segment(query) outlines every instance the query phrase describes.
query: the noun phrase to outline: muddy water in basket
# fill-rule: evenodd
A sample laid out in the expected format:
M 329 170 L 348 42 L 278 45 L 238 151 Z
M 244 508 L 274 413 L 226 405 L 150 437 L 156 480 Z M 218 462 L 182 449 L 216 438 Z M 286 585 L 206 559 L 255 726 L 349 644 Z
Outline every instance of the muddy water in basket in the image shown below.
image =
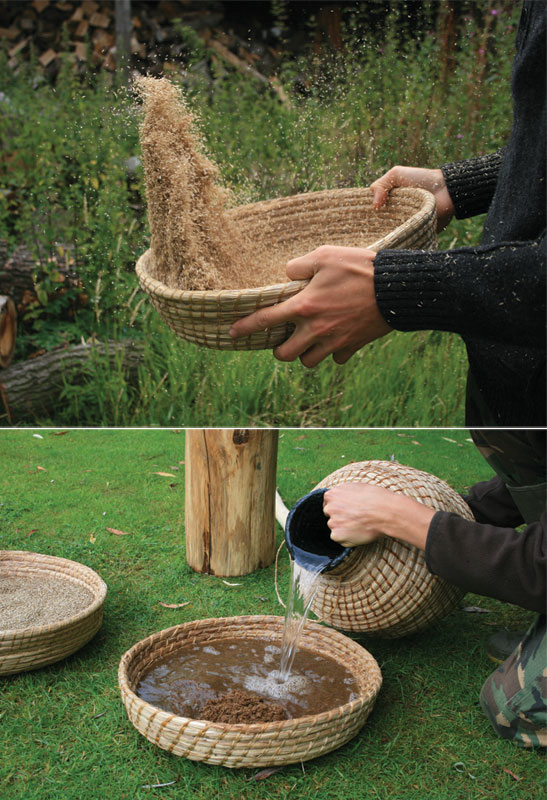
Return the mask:
M 291 674 L 287 680 L 280 681 L 278 668 L 280 655 L 279 640 L 269 639 L 265 634 L 263 638 L 225 638 L 187 646 L 154 663 L 150 671 L 139 682 L 136 692 L 142 699 L 168 712 L 195 719 L 203 718 L 201 712 L 207 702 L 223 696 L 232 690 L 241 690 L 274 702 L 283 708 L 288 718 L 320 713 L 347 703 L 359 696 L 359 688 L 353 676 L 343 664 L 303 648 L 296 653 Z

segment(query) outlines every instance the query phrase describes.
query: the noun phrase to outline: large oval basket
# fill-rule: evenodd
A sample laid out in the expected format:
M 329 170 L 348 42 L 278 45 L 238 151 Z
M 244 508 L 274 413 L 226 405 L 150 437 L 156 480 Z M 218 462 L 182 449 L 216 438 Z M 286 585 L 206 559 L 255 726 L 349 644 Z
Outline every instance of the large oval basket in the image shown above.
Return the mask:
M 258 238 L 272 252 L 272 267 L 326 244 L 335 245 L 369 247 L 377 251 L 383 249 L 434 249 L 436 245 L 436 213 L 433 195 L 422 189 L 404 188 L 392 190 L 385 206 L 378 210 L 372 210 L 372 191 L 364 188 L 351 188 L 307 193 L 238 207 L 232 211 L 239 225 L 253 241 Z M 231 350 L 268 349 L 280 344 L 289 336 L 292 329 L 290 325 L 282 325 L 235 340 L 227 333 L 233 322 L 261 308 L 279 303 L 297 293 L 306 285 L 307 281 L 295 281 L 239 290 L 185 291 L 170 288 L 151 277 L 153 254 L 149 249 L 138 260 L 136 270 L 141 287 L 147 293 L 152 304 L 177 336 L 210 348 Z
M 103 609 L 107 588 L 100 576 L 87 566 L 67 559 L 24 551 L 0 551 L 0 582 L 7 577 L 19 577 L 31 582 L 42 576 L 58 581 L 60 588 L 66 581 L 89 590 L 91 598 L 89 605 L 77 613 L 50 625 L 7 630 L 2 630 L 0 621 L 0 674 L 8 675 L 45 666 L 70 655 L 87 643 L 98 631 L 102 623 Z
M 451 611 L 457 606 L 464 592 L 429 572 L 422 551 L 399 540 L 385 537 L 369 545 L 357 547 L 339 566 L 321 576 L 311 610 L 322 620 L 342 630 L 375 633 L 387 637 L 398 637 L 419 631 Z M 362 482 L 381 486 L 391 491 L 409 496 L 433 509 L 454 512 L 467 519 L 474 519 L 470 509 L 462 498 L 444 481 L 428 473 L 393 462 L 377 461 L 366 461 L 347 465 L 327 476 L 315 488 L 326 488 L 349 482 Z
M 362 727 L 371 711 L 382 682 L 380 669 L 374 658 L 362 647 L 342 634 L 314 623 L 308 623 L 303 632 L 300 646 L 340 662 L 351 672 L 359 687 L 359 698 L 323 713 L 278 722 L 243 724 L 216 723 L 177 716 L 154 707 L 137 696 L 134 691 L 142 676 L 150 670 L 156 661 L 191 644 L 217 641 L 224 638 L 267 638 L 281 644 L 284 618 L 275 616 L 242 616 L 193 621 L 157 633 L 141 641 L 124 654 L 119 667 L 118 678 L 123 702 L 131 722 L 150 742 L 170 752 L 193 760 L 231 767 L 250 767 L 282 765 L 311 759 L 339 747 L 353 737 Z

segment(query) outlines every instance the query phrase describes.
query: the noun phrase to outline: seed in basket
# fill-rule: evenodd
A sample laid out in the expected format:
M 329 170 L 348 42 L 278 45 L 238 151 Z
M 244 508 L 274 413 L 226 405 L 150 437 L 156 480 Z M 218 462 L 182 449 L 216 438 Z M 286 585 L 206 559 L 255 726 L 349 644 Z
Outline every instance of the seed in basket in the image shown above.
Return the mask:
M 436 247 L 436 214 L 433 196 L 422 189 L 394 188 L 382 209 L 373 209 L 373 191 L 364 188 L 330 189 L 238 205 L 232 192 L 220 182 L 220 170 L 206 155 L 199 128 L 180 91 L 165 78 L 140 77 L 134 86 L 144 105 L 140 134 L 151 239 L 149 249 L 138 258 L 136 270 L 142 289 L 149 295 L 150 301 L 176 335 L 202 346 L 225 350 L 271 349 L 289 338 L 295 326 L 285 322 L 235 340 L 229 333 L 234 322 L 258 310 L 285 301 L 305 287 L 307 281 L 288 281 L 286 263 L 323 245 L 354 247 L 428 249 Z
M 227 211 L 233 202 L 230 191 L 221 185 L 219 168 L 206 156 L 195 119 L 176 87 L 165 78 L 139 77 L 134 85 L 144 104 L 144 116 L 140 130 L 152 250 L 154 254 L 152 276 L 172 288 L 192 290 L 236 288 L 252 281 L 253 259 L 256 255 L 254 245 L 246 239 Z M 249 274 L 245 275 L 246 264 Z

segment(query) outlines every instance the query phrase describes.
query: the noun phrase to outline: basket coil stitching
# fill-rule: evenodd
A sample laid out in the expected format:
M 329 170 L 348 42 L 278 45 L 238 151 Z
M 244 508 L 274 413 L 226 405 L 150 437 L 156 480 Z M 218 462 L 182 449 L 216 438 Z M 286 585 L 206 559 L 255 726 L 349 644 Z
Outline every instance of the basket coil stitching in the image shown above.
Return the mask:
M 346 631 L 374 632 L 391 637 L 406 635 L 423 629 L 455 608 L 463 595 L 463 591 L 451 585 L 429 572 L 423 552 L 401 541 L 386 537 L 369 545 L 357 548 L 340 566 L 322 576 L 312 606 L 313 613 L 329 624 Z M 326 488 L 347 482 L 363 482 L 378 485 L 413 498 L 433 509 L 454 512 L 467 519 L 474 519 L 470 509 L 462 498 L 442 480 L 425 472 L 393 462 L 379 461 L 366 461 L 346 465 L 325 478 L 314 488 Z
M 284 621 L 282 617 L 268 616 L 244 616 L 196 621 L 177 626 L 155 634 L 133 646 L 121 659 L 118 676 L 122 698 L 131 723 L 152 743 L 179 756 L 229 767 L 282 765 L 309 759 L 330 751 L 351 739 L 363 725 L 371 711 L 381 685 L 381 672 L 374 658 L 361 646 L 339 633 L 309 622 L 304 631 L 302 646 L 341 662 L 352 672 L 359 686 L 359 698 L 337 708 L 317 714 L 279 722 L 244 724 L 211 723 L 205 720 L 190 719 L 159 710 L 137 696 L 135 690 L 140 679 L 156 661 L 190 644 L 210 642 L 223 638 L 272 638 L 281 642 Z
M 41 575 L 79 583 L 89 589 L 93 596 L 93 600 L 89 606 L 72 616 L 49 625 L 20 629 L 0 630 L 0 674 L 8 675 L 45 666 L 72 654 L 90 640 L 100 628 L 102 622 L 103 606 L 107 590 L 106 584 L 91 568 L 67 559 L 24 551 L 9 551 L 0 551 L 0 574 L 32 578 Z
M 286 261 L 326 243 L 350 246 L 366 246 L 376 250 L 395 248 L 432 249 L 436 247 L 436 212 L 433 196 L 425 190 L 409 188 L 391 190 L 387 204 L 377 211 L 372 211 L 372 191 L 361 188 L 351 188 L 307 193 L 238 207 L 232 213 L 243 229 L 252 232 L 258 221 L 267 220 L 268 241 L 273 253 L 272 261 Z M 291 281 L 253 288 L 194 291 L 174 289 L 154 279 L 150 273 L 153 255 L 149 249 L 137 260 L 136 271 L 141 287 L 149 296 L 151 303 L 176 335 L 204 346 L 220 349 L 266 349 L 278 345 L 289 336 L 293 326 L 283 324 L 234 341 L 227 332 L 234 321 L 261 308 L 279 303 L 293 296 L 305 286 L 308 281 Z

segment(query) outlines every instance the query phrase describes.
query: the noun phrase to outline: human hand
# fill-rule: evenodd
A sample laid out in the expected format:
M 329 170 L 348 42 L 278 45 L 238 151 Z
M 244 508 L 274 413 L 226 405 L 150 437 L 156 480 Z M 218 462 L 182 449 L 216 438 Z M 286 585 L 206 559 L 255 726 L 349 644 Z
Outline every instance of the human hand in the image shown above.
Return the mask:
M 328 519 L 327 523 L 331 531 L 331 539 L 345 547 L 349 547 L 371 543 L 383 535 L 399 539 L 424 550 L 430 523 L 435 511 L 411 498 L 376 485 L 363 483 L 342 483 L 325 492 L 323 500 L 323 510 Z
M 378 310 L 374 290 L 374 251 L 368 249 L 325 245 L 301 257 L 291 260 L 287 266 L 287 274 L 290 280 L 312 279 L 306 287 L 291 298 L 277 305 L 261 309 L 235 323 L 229 333 L 235 338 L 288 322 L 294 323 L 295 329 L 289 339 L 274 349 L 274 356 L 281 361 L 291 361 L 299 357 L 305 367 L 314 367 L 332 352 L 335 362 L 342 364 L 364 345 L 392 331 Z
M 394 187 L 409 187 L 426 189 L 433 194 L 436 203 L 437 221 L 437 232 L 441 231 L 447 226 L 455 212 L 454 205 L 448 192 L 443 174 L 441 169 L 431 169 L 403 166 L 395 166 L 370 185 L 374 195 L 373 208 L 378 209 L 386 202 L 388 193 Z

